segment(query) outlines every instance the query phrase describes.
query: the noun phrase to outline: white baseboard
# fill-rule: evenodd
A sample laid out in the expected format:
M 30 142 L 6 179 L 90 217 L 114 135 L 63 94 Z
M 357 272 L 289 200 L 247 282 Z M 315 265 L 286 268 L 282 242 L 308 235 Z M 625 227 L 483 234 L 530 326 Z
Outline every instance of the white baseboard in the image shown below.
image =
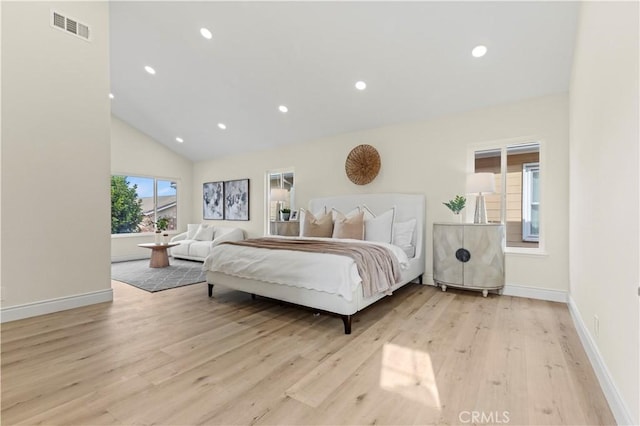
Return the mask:
M 142 260 L 149 259 L 150 255 L 145 256 L 143 255 L 130 254 L 128 255 L 113 256 L 112 255 L 111 260 L 112 263 L 116 262 L 120 262 L 138 260 Z
M 521 297 L 542 300 L 565 303 L 567 303 L 568 297 L 568 293 L 564 291 L 546 289 L 507 284 L 502 291 L 502 295 Z
M 618 425 L 634 425 L 630 412 L 613 381 L 612 377 L 601 355 L 597 346 L 588 330 L 572 297 L 569 295 L 568 299 L 569 310 L 573 319 L 577 332 L 593 368 L 605 396 Z
M 99 303 L 110 302 L 113 300 L 113 290 L 110 288 L 108 289 L 82 294 L 41 301 L 20 305 L 12 306 L 0 309 L 0 323 L 8 322 L 31 317 L 52 313 L 80 307 Z
M 519 285 L 507 284 L 500 292 L 500 294 L 508 296 L 521 297 L 556 302 L 567 303 L 568 292 L 562 291 L 531 287 L 521 286 Z M 429 285 L 435 285 L 432 274 L 425 274 L 423 278 L 423 283 Z M 494 292 L 494 290 L 490 290 L 490 292 Z M 452 286 L 451 288 L 456 288 Z

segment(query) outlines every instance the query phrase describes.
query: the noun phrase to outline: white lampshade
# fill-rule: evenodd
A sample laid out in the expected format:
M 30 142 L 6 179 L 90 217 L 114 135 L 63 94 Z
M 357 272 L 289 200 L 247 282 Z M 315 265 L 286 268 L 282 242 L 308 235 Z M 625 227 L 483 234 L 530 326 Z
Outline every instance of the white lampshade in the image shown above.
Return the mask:
M 271 189 L 270 196 L 271 201 L 275 201 L 280 202 L 289 200 L 289 191 L 285 189 L 281 188 L 273 188 L 275 189 Z
M 493 173 L 475 173 L 467 175 L 466 186 L 466 192 L 470 194 L 474 194 L 481 193 L 486 194 L 495 192 L 495 181 Z

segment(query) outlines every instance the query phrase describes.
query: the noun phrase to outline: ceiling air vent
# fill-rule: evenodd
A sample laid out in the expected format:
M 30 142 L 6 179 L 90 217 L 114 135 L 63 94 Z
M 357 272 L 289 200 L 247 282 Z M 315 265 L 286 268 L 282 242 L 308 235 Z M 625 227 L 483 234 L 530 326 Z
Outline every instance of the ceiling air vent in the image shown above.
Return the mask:
M 74 19 L 52 10 L 51 19 L 51 23 L 52 27 L 59 29 L 77 36 L 81 38 L 86 40 L 90 40 L 90 31 L 89 26 L 79 22 Z

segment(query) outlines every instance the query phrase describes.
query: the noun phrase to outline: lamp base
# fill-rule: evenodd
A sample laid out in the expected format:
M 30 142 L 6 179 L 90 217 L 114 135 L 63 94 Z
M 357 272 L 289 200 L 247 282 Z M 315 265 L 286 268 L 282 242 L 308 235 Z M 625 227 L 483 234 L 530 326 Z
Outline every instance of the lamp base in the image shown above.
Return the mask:
M 488 224 L 487 218 L 485 201 L 484 196 L 481 192 L 476 199 L 476 204 L 474 216 L 474 224 Z

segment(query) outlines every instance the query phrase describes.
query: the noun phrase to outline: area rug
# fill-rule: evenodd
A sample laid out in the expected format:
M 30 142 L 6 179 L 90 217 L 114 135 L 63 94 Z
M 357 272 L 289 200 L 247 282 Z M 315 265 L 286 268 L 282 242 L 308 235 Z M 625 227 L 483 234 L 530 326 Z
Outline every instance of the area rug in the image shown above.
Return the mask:
M 204 282 L 206 281 L 205 272 L 202 270 L 203 262 L 189 261 L 170 258 L 170 267 L 160 268 L 149 268 L 149 260 L 141 260 L 111 263 L 111 278 L 134 286 L 150 292 L 156 292 L 169 289 Z

